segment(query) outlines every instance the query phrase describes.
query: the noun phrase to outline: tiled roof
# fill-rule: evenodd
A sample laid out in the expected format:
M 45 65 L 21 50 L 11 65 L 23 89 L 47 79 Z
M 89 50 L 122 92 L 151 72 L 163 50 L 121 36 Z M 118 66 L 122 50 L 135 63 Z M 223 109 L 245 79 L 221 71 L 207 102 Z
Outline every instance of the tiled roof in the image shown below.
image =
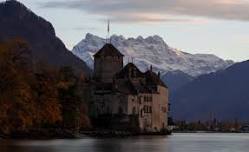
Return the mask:
M 122 70 L 115 75 L 115 78 L 119 78 L 117 79 L 124 78 L 129 78 L 129 77 L 133 78 L 137 77 L 141 78 L 145 76 L 144 75 L 133 63 L 128 63 Z
M 134 87 L 130 81 L 123 81 L 121 82 L 117 82 L 116 87 L 116 91 L 127 94 L 137 94 L 137 91 Z
M 104 45 L 94 56 L 94 57 L 107 56 L 114 56 L 123 57 L 124 55 L 119 52 L 119 50 L 115 48 L 112 44 L 108 43 Z
M 157 93 L 157 85 L 160 85 L 167 88 L 167 87 L 162 81 L 158 75 L 151 70 L 148 71 L 144 73 L 139 70 L 133 63 L 128 63 L 122 70 L 115 75 L 116 82 L 117 86 L 117 88 L 120 92 L 132 94 L 143 93 Z M 120 81 L 121 79 L 126 80 L 121 82 Z
M 149 69 L 146 73 L 145 71 L 146 83 L 146 84 L 151 85 L 160 85 L 165 87 L 168 88 L 164 83 L 158 76 L 157 74 L 150 70 Z

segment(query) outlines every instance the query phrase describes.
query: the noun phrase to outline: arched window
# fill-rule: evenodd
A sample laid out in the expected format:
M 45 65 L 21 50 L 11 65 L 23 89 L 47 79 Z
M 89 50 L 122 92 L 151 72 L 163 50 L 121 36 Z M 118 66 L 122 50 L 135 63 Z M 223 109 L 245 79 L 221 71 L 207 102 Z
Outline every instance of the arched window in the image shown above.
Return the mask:
M 137 114 L 136 113 L 136 109 L 137 108 L 133 107 L 132 112 L 133 115 Z

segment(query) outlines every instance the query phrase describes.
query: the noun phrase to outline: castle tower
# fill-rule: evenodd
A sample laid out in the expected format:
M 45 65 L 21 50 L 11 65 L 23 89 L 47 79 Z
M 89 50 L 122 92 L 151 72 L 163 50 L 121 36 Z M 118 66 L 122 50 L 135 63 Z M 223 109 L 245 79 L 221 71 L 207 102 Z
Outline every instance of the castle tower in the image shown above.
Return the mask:
M 123 68 L 123 54 L 120 53 L 112 44 L 108 43 L 107 42 L 94 56 L 94 78 L 98 81 L 106 83 L 111 83 L 113 80 L 114 75 L 118 72 Z

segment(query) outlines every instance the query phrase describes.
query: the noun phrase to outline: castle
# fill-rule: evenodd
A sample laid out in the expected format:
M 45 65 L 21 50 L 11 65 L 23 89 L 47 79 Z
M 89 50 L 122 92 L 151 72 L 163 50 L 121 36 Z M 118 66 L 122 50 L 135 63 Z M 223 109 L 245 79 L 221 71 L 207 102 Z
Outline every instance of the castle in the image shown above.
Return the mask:
M 143 132 L 159 132 L 167 128 L 168 124 L 167 122 L 168 118 L 168 87 L 160 80 L 160 73 L 157 74 L 152 71 L 152 66 L 147 72 L 141 72 L 133 63 L 129 63 L 123 67 L 123 59 L 124 55 L 119 52 L 112 44 L 106 43 L 94 56 L 94 71 L 91 89 L 90 112 L 95 124 L 104 128 L 119 130 L 129 130 Z

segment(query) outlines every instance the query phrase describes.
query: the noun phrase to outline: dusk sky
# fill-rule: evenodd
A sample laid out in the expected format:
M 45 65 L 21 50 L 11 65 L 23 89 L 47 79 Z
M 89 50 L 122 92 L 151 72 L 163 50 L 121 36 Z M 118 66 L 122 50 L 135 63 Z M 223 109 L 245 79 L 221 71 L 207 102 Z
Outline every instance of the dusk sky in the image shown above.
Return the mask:
M 169 46 L 180 49 L 186 52 L 195 53 L 211 53 L 223 58 L 238 61 L 249 60 L 249 0 L 19 0 L 23 3 L 38 15 L 43 17 L 54 25 L 58 37 L 62 39 L 69 49 L 70 49 L 85 37 L 86 32 L 98 35 L 102 37 L 106 37 L 107 18 L 111 20 L 111 34 L 122 35 L 126 37 L 136 37 L 140 35 L 144 37 L 152 35 L 158 35 L 162 37 Z

